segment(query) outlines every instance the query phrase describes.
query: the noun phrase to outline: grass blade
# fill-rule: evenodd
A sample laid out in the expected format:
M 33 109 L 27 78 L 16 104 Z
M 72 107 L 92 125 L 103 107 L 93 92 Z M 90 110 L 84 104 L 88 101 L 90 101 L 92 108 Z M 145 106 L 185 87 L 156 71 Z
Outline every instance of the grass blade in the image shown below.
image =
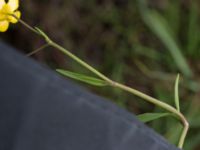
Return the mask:
M 200 37 L 199 34 L 199 28 L 198 21 L 199 17 L 198 12 L 198 6 L 197 2 L 193 2 L 195 3 L 191 3 L 190 10 L 189 20 L 189 24 L 188 29 L 189 27 L 188 34 L 188 41 L 187 48 L 188 54 L 195 56 L 197 52 L 195 51 L 198 51 L 198 46 Z
M 145 123 L 158 119 L 163 117 L 170 116 L 170 113 L 143 113 L 145 114 L 138 115 L 137 118 L 141 121 Z
M 139 0 L 140 6 L 140 10 L 144 21 L 148 26 L 159 38 L 171 54 L 176 64 L 179 69 L 185 76 L 190 77 L 192 76 L 192 72 L 188 65 L 186 60 L 183 55 L 174 38 L 171 30 L 170 29 L 169 25 L 166 20 L 165 18 L 155 11 L 151 10 L 149 10 L 145 2 L 145 0 Z
M 57 72 L 67 77 L 77 80 L 84 82 L 88 84 L 90 84 L 96 86 L 106 86 L 107 84 L 107 82 L 103 80 L 88 76 L 82 74 L 76 73 L 61 69 L 56 69 Z

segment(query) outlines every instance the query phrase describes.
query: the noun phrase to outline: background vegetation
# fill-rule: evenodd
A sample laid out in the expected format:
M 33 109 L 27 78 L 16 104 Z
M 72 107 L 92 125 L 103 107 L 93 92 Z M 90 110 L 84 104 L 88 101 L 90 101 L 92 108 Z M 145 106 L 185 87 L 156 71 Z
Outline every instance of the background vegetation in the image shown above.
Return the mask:
M 173 105 L 173 90 L 175 78 L 178 72 L 180 73 L 182 78 L 180 88 L 180 94 L 181 110 L 187 117 L 191 126 L 189 134 L 186 140 L 185 150 L 198 150 L 200 147 L 200 84 L 200 22 L 200 2 L 196 0 L 149 0 L 147 5 L 142 4 L 142 0 L 47 0 L 27 0 L 21 3 L 22 19 L 32 25 L 38 26 L 50 35 L 56 41 L 61 44 L 111 78 L 115 80 L 133 87 L 150 95 L 156 97 Z M 137 98 L 115 89 L 101 89 L 88 86 L 92 91 L 110 99 L 122 107 L 137 114 L 145 112 L 156 112 L 161 110 Z M 45 42 L 18 24 L 17 26 L 12 26 L 8 33 L 2 35 L 3 40 L 20 49 L 27 53 L 39 47 Z M 89 73 L 78 65 L 55 50 L 49 48 L 32 56 L 39 61 L 48 65 L 53 68 L 65 68 L 82 73 Z M 165 136 L 171 143 L 176 144 L 180 133 L 179 129 L 180 125 L 170 118 L 163 118 L 150 124 L 155 130 Z

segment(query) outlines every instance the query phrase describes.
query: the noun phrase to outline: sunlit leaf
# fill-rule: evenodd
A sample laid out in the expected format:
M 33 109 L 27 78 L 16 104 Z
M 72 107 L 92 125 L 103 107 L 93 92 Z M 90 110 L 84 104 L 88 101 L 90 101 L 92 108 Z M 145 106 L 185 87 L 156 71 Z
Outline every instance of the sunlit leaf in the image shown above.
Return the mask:
M 105 81 L 92 77 L 77 73 L 71 72 L 66 70 L 60 69 L 56 69 L 56 71 L 64 76 L 77 80 L 90 84 L 96 86 L 105 86 L 107 85 L 106 81 Z

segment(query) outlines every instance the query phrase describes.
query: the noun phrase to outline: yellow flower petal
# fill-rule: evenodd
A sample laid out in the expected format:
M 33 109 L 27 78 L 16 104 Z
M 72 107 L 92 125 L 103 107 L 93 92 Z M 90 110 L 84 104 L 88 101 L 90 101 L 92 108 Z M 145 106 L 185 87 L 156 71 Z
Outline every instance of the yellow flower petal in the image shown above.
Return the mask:
M 9 22 L 13 23 L 17 23 L 18 21 L 15 17 L 9 16 L 8 18 Z M 12 14 L 14 15 L 19 19 L 21 16 L 21 12 L 19 11 L 17 11 Z
M 9 26 L 9 22 L 7 21 L 0 21 L 0 32 L 4 32 L 7 31 L 7 30 Z
M 0 10 L 0 21 L 4 21 L 7 20 L 8 16 L 7 18 L 8 15 L 6 14 L 9 14 L 14 13 L 10 10 L 10 6 L 8 4 L 4 4 Z
M 9 0 L 7 4 L 10 6 L 12 12 L 13 11 L 14 11 L 18 9 L 19 5 L 19 0 Z
M 0 14 L 0 21 L 4 21 L 6 17 L 5 18 L 5 14 L 1 13 Z

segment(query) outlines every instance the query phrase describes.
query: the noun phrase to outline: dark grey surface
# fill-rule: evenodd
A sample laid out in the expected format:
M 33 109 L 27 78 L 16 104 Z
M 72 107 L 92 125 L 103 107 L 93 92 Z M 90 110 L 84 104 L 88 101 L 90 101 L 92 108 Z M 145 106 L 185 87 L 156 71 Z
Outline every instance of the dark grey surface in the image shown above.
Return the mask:
M 54 73 L 36 63 L 28 58 L 19 54 L 11 48 L 0 43 L 0 150 L 177 150 L 175 147 L 167 143 L 163 138 L 141 123 L 131 114 L 119 108 L 106 100 L 92 94 L 68 81 L 64 80 Z

